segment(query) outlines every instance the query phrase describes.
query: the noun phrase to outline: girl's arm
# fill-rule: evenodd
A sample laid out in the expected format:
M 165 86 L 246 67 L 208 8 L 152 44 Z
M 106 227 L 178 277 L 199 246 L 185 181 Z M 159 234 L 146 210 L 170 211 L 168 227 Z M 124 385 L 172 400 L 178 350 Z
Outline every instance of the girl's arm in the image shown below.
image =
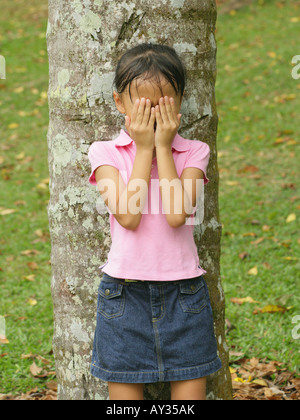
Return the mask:
M 192 214 L 197 203 L 198 198 L 201 191 L 201 183 L 197 183 L 197 180 L 203 179 L 204 176 L 202 171 L 197 168 L 188 168 L 184 169 L 180 178 L 178 177 L 171 149 L 161 147 L 157 147 L 156 149 L 161 196 L 164 209 L 167 221 L 170 226 L 175 228 L 184 225 L 187 217 L 188 217 Z
M 127 115 L 124 122 L 131 137 L 135 141 L 136 147 L 136 154 L 130 178 L 126 186 L 124 182 L 120 176 L 117 168 L 110 166 L 101 166 L 96 170 L 95 175 L 99 190 L 103 197 L 106 205 L 117 220 L 125 229 L 134 230 L 139 226 L 145 204 L 148 197 L 148 191 L 154 147 L 154 131 L 155 113 L 150 101 L 143 98 L 136 101 L 133 108 L 131 118 Z M 113 188 L 108 188 L 110 184 Z
M 142 213 L 148 194 L 148 188 L 151 170 L 153 151 L 151 150 L 137 148 L 131 176 L 126 186 L 117 168 L 106 165 L 100 166 L 95 172 L 95 176 L 99 190 L 103 198 L 105 203 L 120 225 L 129 230 L 135 230 L 138 226 L 142 217 Z M 138 200 L 134 200 L 134 195 L 138 193 Z
M 160 189 L 164 211 L 168 222 L 171 227 L 178 227 L 185 224 L 186 218 L 193 214 L 201 189 L 202 184 L 196 181 L 204 178 L 203 172 L 197 168 L 185 168 L 180 178 L 178 176 L 173 157 L 171 146 L 180 124 L 180 114 L 176 114 L 174 99 L 166 97 L 160 99 L 159 104 L 156 108 L 156 113 L 157 127 L 155 140 L 158 171 L 160 182 Z

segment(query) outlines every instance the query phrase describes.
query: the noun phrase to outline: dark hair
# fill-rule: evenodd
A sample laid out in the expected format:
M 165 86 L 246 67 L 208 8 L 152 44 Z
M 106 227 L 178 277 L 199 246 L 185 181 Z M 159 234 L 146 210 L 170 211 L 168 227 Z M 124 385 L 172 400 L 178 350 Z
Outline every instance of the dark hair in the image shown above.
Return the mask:
M 115 88 L 119 94 L 123 93 L 127 86 L 129 85 L 129 94 L 131 99 L 130 87 L 132 82 L 142 76 L 144 80 L 156 78 L 158 84 L 161 75 L 170 83 L 175 90 L 176 94 L 180 92 L 182 96 L 185 89 L 186 79 L 186 70 L 182 62 L 176 52 L 174 48 L 164 45 L 148 43 L 143 43 L 127 51 L 120 59 L 117 65 L 114 81 Z

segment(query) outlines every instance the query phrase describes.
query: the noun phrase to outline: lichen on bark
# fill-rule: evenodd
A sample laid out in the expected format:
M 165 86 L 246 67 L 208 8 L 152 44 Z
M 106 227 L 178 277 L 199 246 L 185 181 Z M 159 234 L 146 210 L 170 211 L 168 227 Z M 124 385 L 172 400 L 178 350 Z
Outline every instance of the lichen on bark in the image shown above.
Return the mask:
M 214 0 L 145 0 L 129 1 L 95 0 L 78 0 L 71 2 L 60 0 L 49 0 L 49 18 L 47 30 L 47 38 L 49 62 L 49 102 L 48 159 L 50 179 L 50 199 L 48 207 L 49 228 L 51 236 L 52 292 L 55 318 L 53 344 L 59 388 L 58 399 L 108 399 L 107 385 L 89 374 L 96 314 L 97 288 L 101 278 L 98 266 L 105 262 L 110 246 L 110 239 L 108 215 L 99 215 L 96 204 L 99 194 L 88 182 L 90 168 L 87 156 L 89 146 L 96 140 L 110 140 L 115 137 L 123 126 L 124 121 L 115 108 L 112 97 L 113 72 L 119 57 L 126 49 L 140 42 L 163 42 L 175 47 L 186 65 L 189 79 L 183 107 L 183 119 L 180 133 L 184 137 L 207 142 L 211 149 L 211 158 L 208 169 L 209 183 L 205 191 L 205 215 L 203 225 L 194 233 L 201 264 L 208 272 L 206 276 L 212 300 L 220 356 L 223 362 L 223 369 L 208 379 L 208 396 L 212 399 L 231 399 L 230 377 L 228 369 L 228 353 L 224 332 L 224 300 L 219 267 L 221 226 L 218 210 L 218 175 L 216 159 L 216 139 L 218 119 L 216 110 L 214 88 L 216 73 L 216 47 L 215 40 L 216 6 Z M 149 399 L 169 398 L 169 384 L 152 384 L 147 386 L 145 396 Z

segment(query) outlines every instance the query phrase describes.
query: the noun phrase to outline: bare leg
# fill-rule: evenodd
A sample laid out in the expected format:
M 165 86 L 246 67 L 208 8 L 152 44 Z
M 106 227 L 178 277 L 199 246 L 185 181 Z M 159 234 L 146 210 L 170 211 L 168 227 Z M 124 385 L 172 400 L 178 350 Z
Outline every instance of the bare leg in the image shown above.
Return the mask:
M 206 377 L 196 379 L 180 381 L 173 381 L 170 383 L 171 387 L 171 400 L 206 400 Z
M 122 383 L 108 382 L 109 395 L 109 399 L 112 400 L 143 400 L 144 398 L 144 384 L 126 383 Z

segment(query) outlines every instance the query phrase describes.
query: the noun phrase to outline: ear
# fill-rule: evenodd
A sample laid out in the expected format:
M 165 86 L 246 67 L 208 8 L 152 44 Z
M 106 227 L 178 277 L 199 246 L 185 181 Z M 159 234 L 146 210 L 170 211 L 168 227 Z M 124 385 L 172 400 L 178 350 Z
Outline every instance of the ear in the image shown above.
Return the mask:
M 116 106 L 120 113 L 124 114 L 126 113 L 125 110 L 121 96 L 115 91 L 114 90 L 113 95 Z

